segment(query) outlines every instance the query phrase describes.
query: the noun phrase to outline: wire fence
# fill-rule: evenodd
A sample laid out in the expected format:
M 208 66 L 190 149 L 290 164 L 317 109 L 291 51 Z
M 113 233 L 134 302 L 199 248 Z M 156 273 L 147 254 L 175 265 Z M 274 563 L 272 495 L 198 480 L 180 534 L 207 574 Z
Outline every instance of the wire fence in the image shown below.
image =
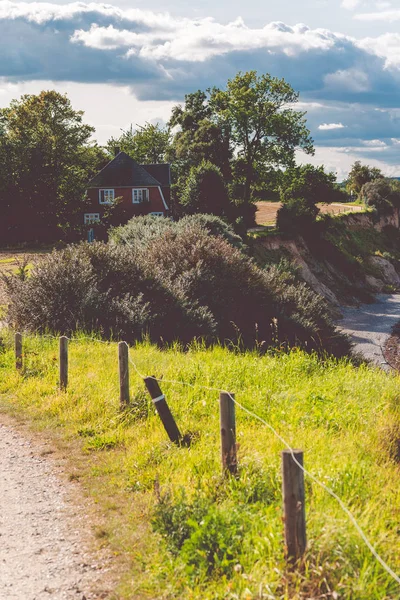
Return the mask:
M 127 361 L 133 368 L 135 372 L 146 384 L 149 380 L 161 384 L 168 384 L 173 386 L 188 387 L 194 389 L 202 389 L 220 394 L 226 395 L 235 406 L 268 428 L 281 443 L 290 455 L 293 462 L 301 473 L 321 488 L 336 501 L 355 528 L 363 542 L 382 567 L 393 579 L 400 586 L 400 578 L 380 555 L 365 533 L 356 518 L 343 501 L 334 491 L 304 467 L 299 457 L 299 452 L 293 449 L 287 441 L 277 430 L 273 425 L 236 399 L 233 393 L 218 387 L 203 385 L 197 382 L 195 384 L 179 380 L 160 378 L 151 375 L 147 375 L 141 371 L 132 356 L 132 350 L 126 342 L 119 342 L 119 349 L 126 350 Z M 59 338 L 52 335 L 41 335 L 40 339 L 60 340 L 60 387 L 66 389 L 67 384 L 63 385 L 61 378 L 62 373 L 68 373 L 68 352 L 62 339 L 72 343 L 86 342 L 99 343 L 109 345 L 116 342 L 105 341 L 93 337 L 81 336 L 74 338 L 63 336 Z M 15 348 L 16 368 L 20 370 L 23 368 L 23 342 L 21 334 L 15 333 Z M 122 389 L 122 379 L 129 382 L 129 372 L 126 364 L 120 362 L 120 374 L 121 394 L 124 393 Z M 152 399 L 157 409 L 160 401 L 165 401 L 165 395 L 161 393 Z M 165 425 L 163 418 L 159 411 L 161 419 Z M 125 404 L 121 402 L 121 409 Z M 300 500 L 304 503 L 304 498 Z

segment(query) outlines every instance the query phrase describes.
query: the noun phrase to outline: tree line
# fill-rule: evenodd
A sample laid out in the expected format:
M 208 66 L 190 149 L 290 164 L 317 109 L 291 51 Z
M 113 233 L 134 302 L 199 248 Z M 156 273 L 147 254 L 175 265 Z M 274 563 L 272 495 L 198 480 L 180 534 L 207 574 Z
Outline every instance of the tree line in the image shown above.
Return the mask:
M 298 95 L 285 80 L 251 71 L 238 74 L 226 83 L 225 89 L 214 88 L 187 94 L 184 103 L 173 108 L 169 122 L 165 125 L 147 123 L 141 126 L 131 126 L 116 138 L 110 138 L 103 148 L 92 140 L 96 130 L 84 122 L 84 112 L 75 110 L 67 96 L 53 91 L 44 91 L 37 95 L 25 95 L 0 111 L 0 242 L 7 243 L 27 241 L 51 242 L 60 239 L 71 240 L 80 238 L 87 181 L 113 157 L 117 147 L 142 164 L 170 162 L 172 171 L 172 215 L 176 218 L 195 213 L 209 213 L 222 217 L 233 224 L 238 232 L 244 232 L 248 226 L 254 224 L 255 199 L 281 199 L 284 204 L 278 219 L 280 229 L 290 231 L 301 223 L 306 227 L 315 221 L 318 212 L 317 203 L 345 200 L 345 193 L 336 185 L 335 176 L 318 167 L 296 165 L 296 151 L 300 149 L 311 156 L 314 152 L 313 142 L 306 123 L 305 113 L 296 109 Z M 110 223 L 118 226 L 118 210 L 113 216 L 111 210 Z

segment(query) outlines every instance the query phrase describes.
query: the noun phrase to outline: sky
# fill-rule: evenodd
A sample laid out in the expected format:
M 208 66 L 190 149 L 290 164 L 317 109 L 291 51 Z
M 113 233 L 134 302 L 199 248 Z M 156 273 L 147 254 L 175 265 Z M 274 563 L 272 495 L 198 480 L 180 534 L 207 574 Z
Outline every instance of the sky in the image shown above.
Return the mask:
M 18 2 L 0 0 L 0 108 L 23 94 L 37 94 L 43 89 L 53 89 L 69 95 L 74 108 L 85 110 L 85 120 L 96 128 L 96 138 L 100 144 L 131 126 L 167 121 L 173 106 L 183 102 L 185 94 L 215 85 L 221 87 L 239 71 L 254 70 L 285 78 L 300 94 L 297 108 L 307 112 L 307 122 L 315 143 L 316 152 L 313 158 L 298 155 L 299 161 L 322 164 L 343 180 L 355 159 L 379 167 L 389 176 L 400 176 L 400 0 L 240 0 L 198 0 L 195 4 L 184 0 L 114 0 L 112 4 L 93 2 Z

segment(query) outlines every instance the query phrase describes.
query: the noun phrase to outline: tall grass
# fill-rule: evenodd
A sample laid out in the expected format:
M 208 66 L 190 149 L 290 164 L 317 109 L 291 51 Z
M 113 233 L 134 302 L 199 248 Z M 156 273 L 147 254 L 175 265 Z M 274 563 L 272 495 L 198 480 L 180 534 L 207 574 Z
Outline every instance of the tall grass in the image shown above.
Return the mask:
M 123 554 L 128 564 L 115 598 L 214 599 L 291 598 L 398 599 L 399 587 L 375 560 L 337 503 L 314 483 L 306 481 L 308 549 L 304 562 L 292 571 L 287 571 L 284 560 L 280 462 L 281 442 L 265 427 L 238 408 L 237 418 L 240 470 L 240 478 L 223 481 L 220 468 L 218 394 L 201 386 L 221 388 L 235 392 L 238 400 L 276 428 L 292 446 L 305 449 L 305 466 L 344 500 L 384 559 L 399 573 L 398 539 L 400 504 L 398 453 L 400 435 L 399 418 L 400 379 L 365 366 L 355 367 L 345 360 L 322 359 L 294 350 L 289 354 L 277 352 L 261 357 L 255 353 L 236 354 L 219 347 L 208 349 L 194 343 L 186 353 L 176 346 L 164 351 L 142 342 L 129 350 L 141 373 L 164 378 L 161 385 L 183 434 L 191 431 L 192 443 L 188 449 L 171 445 L 147 396 L 140 376 L 132 368 L 130 378 L 132 401 L 129 409 L 120 413 L 118 398 L 117 346 L 113 343 L 89 342 L 79 337 L 70 343 L 70 386 L 65 394 L 57 390 L 57 341 L 33 336 L 25 339 L 24 372 L 16 373 L 10 337 L 5 336 L 0 353 L 0 409 L 24 417 L 30 424 L 71 448 L 70 467 L 107 516 L 104 538 L 116 554 Z M 189 383 L 192 387 L 167 383 L 167 379 Z

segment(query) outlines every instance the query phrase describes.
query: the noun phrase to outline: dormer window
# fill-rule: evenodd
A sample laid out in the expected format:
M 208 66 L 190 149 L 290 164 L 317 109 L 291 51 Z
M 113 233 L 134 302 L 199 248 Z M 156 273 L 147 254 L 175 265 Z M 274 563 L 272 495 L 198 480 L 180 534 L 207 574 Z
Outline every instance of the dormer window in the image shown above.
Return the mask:
M 132 202 L 135 203 L 140 203 L 145 202 L 149 200 L 149 190 L 146 188 L 138 188 L 132 190 Z
M 99 192 L 99 203 L 102 204 L 112 204 L 114 201 L 115 194 L 114 193 L 114 189 L 100 189 Z

